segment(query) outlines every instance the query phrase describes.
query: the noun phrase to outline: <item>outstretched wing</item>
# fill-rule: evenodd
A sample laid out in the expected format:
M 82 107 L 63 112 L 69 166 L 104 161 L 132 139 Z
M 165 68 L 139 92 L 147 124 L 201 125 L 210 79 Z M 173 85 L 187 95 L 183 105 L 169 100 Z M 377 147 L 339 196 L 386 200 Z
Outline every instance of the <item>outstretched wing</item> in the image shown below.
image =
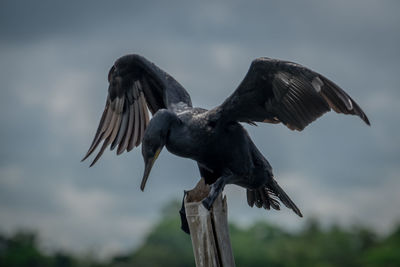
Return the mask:
M 125 151 L 129 151 L 140 144 L 149 121 L 148 108 L 153 115 L 157 110 L 165 108 L 174 110 L 192 105 L 190 97 L 186 90 L 172 77 L 140 55 L 127 55 L 118 59 L 111 68 L 108 75 L 109 87 L 105 108 L 96 133 L 92 143 L 88 151 L 82 161 L 92 154 L 102 141 L 103 143 L 97 155 L 90 166 L 94 165 L 103 153 L 107 146 L 111 144 L 111 150 L 118 146 L 117 151 L 118 155 Z
M 295 63 L 273 59 L 265 58 L 259 58 L 253 61 L 247 74 L 239 86 L 231 96 L 225 100 L 223 104 L 211 111 L 215 113 L 217 119 L 229 121 L 282 123 L 291 129 L 301 131 L 309 124 L 316 119 L 332 109 L 338 113 L 356 115 L 360 117 L 366 124 L 370 125 L 368 118 L 355 101 L 345 92 L 341 88 L 325 77 L 301 65 Z

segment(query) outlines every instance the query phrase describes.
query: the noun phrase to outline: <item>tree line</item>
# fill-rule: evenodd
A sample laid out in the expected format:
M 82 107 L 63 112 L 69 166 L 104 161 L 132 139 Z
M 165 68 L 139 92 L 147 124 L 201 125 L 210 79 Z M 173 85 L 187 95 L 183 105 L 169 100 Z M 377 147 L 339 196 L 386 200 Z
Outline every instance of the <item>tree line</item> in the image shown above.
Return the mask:
M 355 226 L 349 229 L 336 225 L 327 228 L 320 226 L 318 220 L 314 219 L 308 221 L 303 229 L 293 232 L 287 230 L 279 226 L 272 225 L 264 221 L 254 223 L 251 227 L 241 228 L 234 224 L 229 225 L 233 250 L 237 266 L 321 266 L 325 267 L 336 266 L 400 266 L 400 224 L 396 229 L 386 236 L 380 236 L 372 230 L 361 226 Z M 180 223 L 177 213 L 176 202 L 165 208 L 161 218 L 149 233 L 140 246 L 128 253 L 122 253 L 106 260 L 99 260 L 89 256 L 77 256 L 65 251 L 59 251 L 49 254 L 40 250 L 37 234 L 31 231 L 19 231 L 10 236 L 0 233 L 0 266 L 14 267 L 73 267 L 118 267 L 137 266 L 141 267 L 152 266 L 175 266 L 195 266 L 190 238 L 180 230 Z

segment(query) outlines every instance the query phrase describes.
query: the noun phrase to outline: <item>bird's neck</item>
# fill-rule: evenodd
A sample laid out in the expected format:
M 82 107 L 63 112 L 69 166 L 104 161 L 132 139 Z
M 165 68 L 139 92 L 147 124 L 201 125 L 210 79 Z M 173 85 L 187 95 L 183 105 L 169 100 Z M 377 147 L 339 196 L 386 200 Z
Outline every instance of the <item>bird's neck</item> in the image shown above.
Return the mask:
M 154 115 L 148 126 L 149 130 L 152 132 L 156 132 L 162 136 L 162 138 L 167 138 L 168 133 L 171 127 L 175 124 L 179 123 L 179 119 L 176 114 L 166 109 L 162 109 L 158 111 L 154 114 Z

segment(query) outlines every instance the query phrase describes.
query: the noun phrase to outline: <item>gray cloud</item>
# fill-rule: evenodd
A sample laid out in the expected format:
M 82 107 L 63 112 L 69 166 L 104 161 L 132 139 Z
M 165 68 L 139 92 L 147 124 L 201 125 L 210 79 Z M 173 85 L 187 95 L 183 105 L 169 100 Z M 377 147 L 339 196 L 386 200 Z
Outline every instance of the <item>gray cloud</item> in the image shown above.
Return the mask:
M 368 128 L 356 118 L 329 113 L 300 133 L 291 132 L 281 125 L 246 126 L 257 145 L 271 163 L 278 179 L 307 215 L 318 214 L 326 224 L 335 221 L 346 224 L 359 220 L 385 231 L 400 218 L 400 214 L 393 204 L 399 201 L 393 190 L 398 187 L 400 146 L 399 123 L 400 77 L 398 70 L 400 40 L 398 2 L 358 1 L 338 1 L 327 3 L 308 1 L 300 3 L 255 1 L 251 2 L 232 1 L 224 3 L 151 2 L 139 3 L 125 1 L 111 2 L 107 1 L 54 3 L 50 1 L 32 2 L 2 1 L 0 11 L 0 78 L 2 82 L 0 94 L 1 149 L 0 154 L 0 213 L 2 229 L 9 231 L 23 226 L 36 228 L 43 232 L 45 242 L 49 247 L 94 248 L 105 255 L 117 249 L 136 245 L 158 217 L 159 208 L 172 198 L 181 198 L 183 190 L 193 187 L 199 174 L 193 161 L 174 157 L 164 150 L 151 175 L 147 190 L 143 193 L 138 190 L 143 164 L 139 150 L 118 157 L 109 152 L 91 169 L 79 162 L 92 138 L 103 108 L 107 88 L 106 73 L 115 59 L 123 54 L 135 52 L 144 55 L 171 74 L 187 88 L 195 105 L 210 108 L 219 104 L 235 89 L 247 71 L 252 59 L 261 56 L 276 57 L 299 62 L 324 74 L 336 82 L 359 102 L 371 119 L 372 127 Z M 231 218 L 245 224 L 257 219 L 268 220 L 296 228 L 304 222 L 286 210 L 268 213 L 247 207 L 243 190 L 230 185 L 227 190 Z M 370 210 L 378 211 L 376 216 L 370 216 Z

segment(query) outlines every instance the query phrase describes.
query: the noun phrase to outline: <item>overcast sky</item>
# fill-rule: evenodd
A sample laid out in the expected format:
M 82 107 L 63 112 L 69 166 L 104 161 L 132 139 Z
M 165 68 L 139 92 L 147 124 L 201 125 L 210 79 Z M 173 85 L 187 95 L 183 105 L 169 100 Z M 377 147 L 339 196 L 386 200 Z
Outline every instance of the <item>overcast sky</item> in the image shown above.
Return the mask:
M 254 141 L 273 166 L 276 178 L 306 216 L 302 220 L 287 209 L 269 212 L 247 206 L 244 189 L 234 186 L 226 187 L 230 220 L 245 225 L 257 220 L 278 223 L 292 229 L 300 227 L 308 218 L 316 216 L 326 224 L 337 223 L 350 226 L 355 223 L 362 223 L 385 233 L 400 220 L 400 87 L 400 30 L 400 3 L 396 1 L 316 1 L 194 1 L 75 1 L 0 1 L 0 143 L 0 231 L 12 232 L 16 229 L 27 228 L 38 230 L 47 249 L 64 248 L 75 251 L 90 250 L 102 255 L 136 246 L 159 217 L 161 206 L 173 199 L 181 199 L 183 190 L 192 188 L 200 176 L 194 162 L 173 156 L 164 150 L 154 167 L 145 192 L 138 190 L 144 166 L 139 148 L 118 157 L 108 151 L 93 169 L 80 161 L 91 142 L 103 109 L 108 87 L 106 76 L 115 59 L 127 53 L 140 53 L 176 78 L 190 93 L 195 106 L 211 108 L 221 103 L 236 87 L 247 72 L 252 59 L 263 56 L 298 62 L 323 74 L 345 89 L 360 105 L 369 117 L 372 125 L 368 128 L 359 118 L 328 113 L 301 132 L 293 132 L 280 125 L 261 124 L 257 127 L 246 126 Z

